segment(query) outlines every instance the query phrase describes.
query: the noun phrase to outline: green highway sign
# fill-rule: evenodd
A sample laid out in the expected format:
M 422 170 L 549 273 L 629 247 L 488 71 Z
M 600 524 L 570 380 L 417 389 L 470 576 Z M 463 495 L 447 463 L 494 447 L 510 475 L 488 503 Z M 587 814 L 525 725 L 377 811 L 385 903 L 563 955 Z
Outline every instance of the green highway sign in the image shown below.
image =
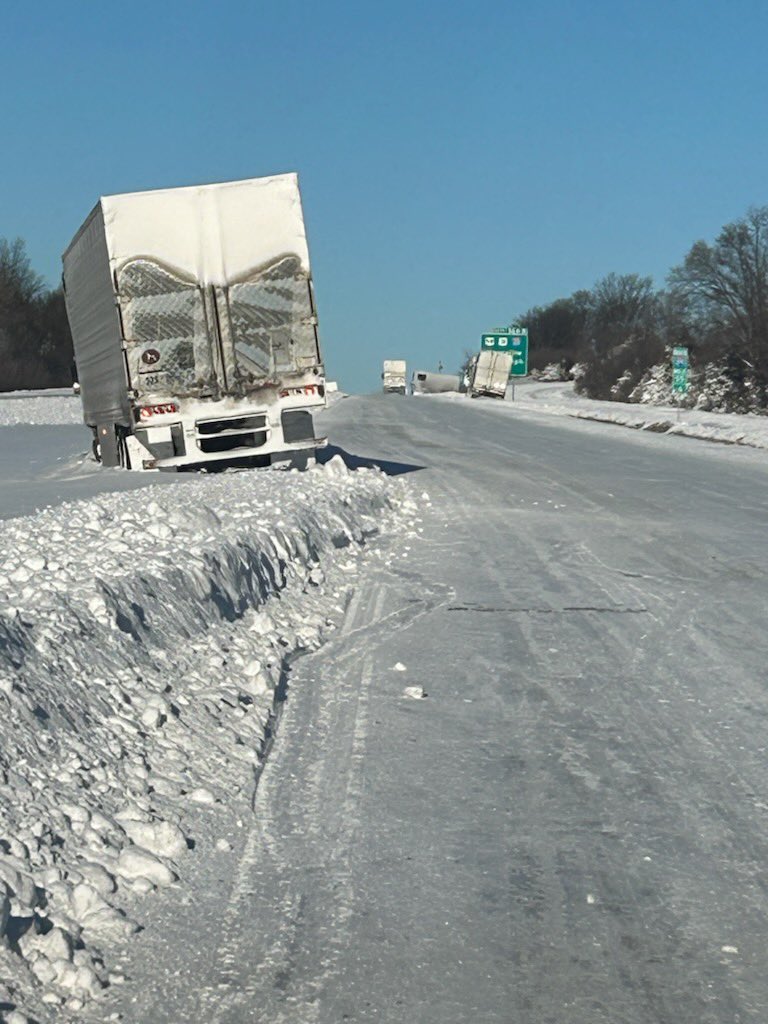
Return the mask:
M 687 347 L 681 346 L 675 346 L 672 351 L 672 388 L 675 393 L 684 394 L 688 391 L 688 376 L 689 360 Z
M 513 327 L 505 329 L 496 329 L 481 335 L 481 348 L 502 351 L 508 351 L 512 356 L 512 364 L 510 376 L 526 376 L 528 371 L 528 333 L 526 328 Z

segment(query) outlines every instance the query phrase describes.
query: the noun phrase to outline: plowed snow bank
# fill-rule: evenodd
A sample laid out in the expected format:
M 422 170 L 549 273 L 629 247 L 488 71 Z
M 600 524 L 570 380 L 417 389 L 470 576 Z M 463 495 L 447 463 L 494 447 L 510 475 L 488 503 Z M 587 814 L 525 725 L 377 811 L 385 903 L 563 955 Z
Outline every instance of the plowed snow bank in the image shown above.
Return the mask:
M 711 412 L 695 409 L 677 409 L 673 407 L 633 403 L 603 402 L 586 398 L 576 393 L 572 382 L 543 384 L 534 380 L 515 385 L 515 398 L 512 402 L 512 388 L 508 389 L 506 402 L 489 399 L 481 400 L 484 408 L 503 415 L 513 415 L 526 411 L 614 424 L 646 432 L 684 436 L 718 443 L 762 449 L 768 448 L 768 417 L 760 415 Z M 466 396 L 459 395 L 429 396 L 432 400 L 445 401 L 449 400 L 466 401 Z
M 122 908 L 127 896 L 183 881 L 185 858 L 190 856 L 183 818 L 190 805 L 205 808 L 253 786 L 274 701 L 289 654 L 316 648 L 334 626 L 368 537 L 413 515 L 414 505 L 405 484 L 368 469 L 350 474 L 338 459 L 309 473 L 236 473 L 76 503 L 0 524 L 0 892 L 0 974 L 12 980 L 0 990 L 0 1007 L 25 1003 L 39 1016 L 65 1009 L 75 1013 L 110 982 L 109 945 L 137 928 Z

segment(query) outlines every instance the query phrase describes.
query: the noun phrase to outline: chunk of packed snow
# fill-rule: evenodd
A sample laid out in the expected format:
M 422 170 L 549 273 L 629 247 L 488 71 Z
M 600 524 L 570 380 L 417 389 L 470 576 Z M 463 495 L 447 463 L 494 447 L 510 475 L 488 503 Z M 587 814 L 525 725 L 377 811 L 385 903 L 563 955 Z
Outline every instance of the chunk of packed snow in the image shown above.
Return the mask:
M 180 828 L 167 821 L 144 822 L 138 821 L 125 821 L 124 826 L 125 832 L 135 844 L 150 852 L 162 857 L 177 858 L 187 850 L 187 843 L 184 835 Z
M 215 803 L 215 797 L 213 793 L 210 789 L 203 787 L 197 787 L 188 794 L 190 800 L 203 805 L 210 805 Z
M 426 691 L 420 686 L 409 686 L 404 689 L 403 694 L 404 697 L 417 700 L 423 699 L 427 697 Z
M 137 847 L 132 847 L 123 850 L 118 857 L 117 866 L 117 872 L 119 876 L 130 881 L 141 878 L 146 879 L 154 885 L 162 887 L 172 884 L 175 877 L 170 868 L 154 855 Z
M 29 1024 L 29 1019 L 27 1015 L 17 1010 L 11 1010 L 5 1017 L 6 1024 Z

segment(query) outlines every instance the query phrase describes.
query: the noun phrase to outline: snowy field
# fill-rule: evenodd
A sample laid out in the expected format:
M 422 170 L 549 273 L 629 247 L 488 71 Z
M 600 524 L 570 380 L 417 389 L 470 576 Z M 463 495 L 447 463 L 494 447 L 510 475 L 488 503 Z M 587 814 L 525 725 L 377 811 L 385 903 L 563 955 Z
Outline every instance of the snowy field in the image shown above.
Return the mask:
M 55 389 L 48 391 L 20 391 L 0 394 L 0 426 L 27 425 L 83 425 L 82 406 L 79 398 L 73 395 L 71 389 Z
M 174 887 L 183 894 L 189 858 L 226 855 L 238 825 L 227 808 L 251 799 L 286 686 L 292 659 L 318 648 L 336 628 L 366 558 L 376 557 L 368 542 L 383 531 L 399 532 L 417 510 L 405 484 L 372 469 L 351 473 L 338 457 L 309 472 L 244 472 L 175 480 L 176 486 L 148 486 L 158 477 L 147 473 L 141 492 L 105 494 L 59 504 L 0 524 L 0 1015 L 6 1021 L 79 1019 L 110 987 L 125 981 L 110 957 L 115 946 L 139 935 L 143 903 L 158 889 Z M 80 406 L 67 397 L 13 397 L 0 401 L 1 436 L 19 441 L 47 425 L 76 422 Z M 117 474 L 104 472 L 100 482 L 109 489 Z
M 37 511 L 69 501 L 95 497 L 107 491 L 131 491 L 151 486 L 165 486 L 179 481 L 175 474 L 131 474 L 116 470 L 102 470 L 91 457 L 91 433 L 83 423 L 81 402 L 67 390 L 44 392 L 17 392 L 0 395 L 0 520 L 33 514 Z

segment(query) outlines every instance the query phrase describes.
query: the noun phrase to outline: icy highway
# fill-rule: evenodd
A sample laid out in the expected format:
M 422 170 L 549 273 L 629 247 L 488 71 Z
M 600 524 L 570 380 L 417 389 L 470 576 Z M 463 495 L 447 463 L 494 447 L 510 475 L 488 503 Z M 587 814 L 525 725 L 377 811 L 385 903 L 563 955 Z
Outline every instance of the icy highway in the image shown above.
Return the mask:
M 480 401 L 374 396 L 341 400 L 321 425 L 337 447 L 405 477 L 415 492 L 429 494 L 419 539 L 392 545 L 349 598 L 339 631 L 321 650 L 294 662 L 280 726 L 236 849 L 214 863 L 194 861 L 186 902 L 160 895 L 125 963 L 131 983 L 107 998 L 97 1013 L 120 1012 L 125 1020 L 331 1024 L 378 1021 L 394 1024 L 718 1024 L 768 1020 L 768 973 L 765 968 L 768 909 L 768 709 L 766 655 L 768 464 L 764 455 L 673 437 L 647 436 L 607 425 L 561 422 Z

